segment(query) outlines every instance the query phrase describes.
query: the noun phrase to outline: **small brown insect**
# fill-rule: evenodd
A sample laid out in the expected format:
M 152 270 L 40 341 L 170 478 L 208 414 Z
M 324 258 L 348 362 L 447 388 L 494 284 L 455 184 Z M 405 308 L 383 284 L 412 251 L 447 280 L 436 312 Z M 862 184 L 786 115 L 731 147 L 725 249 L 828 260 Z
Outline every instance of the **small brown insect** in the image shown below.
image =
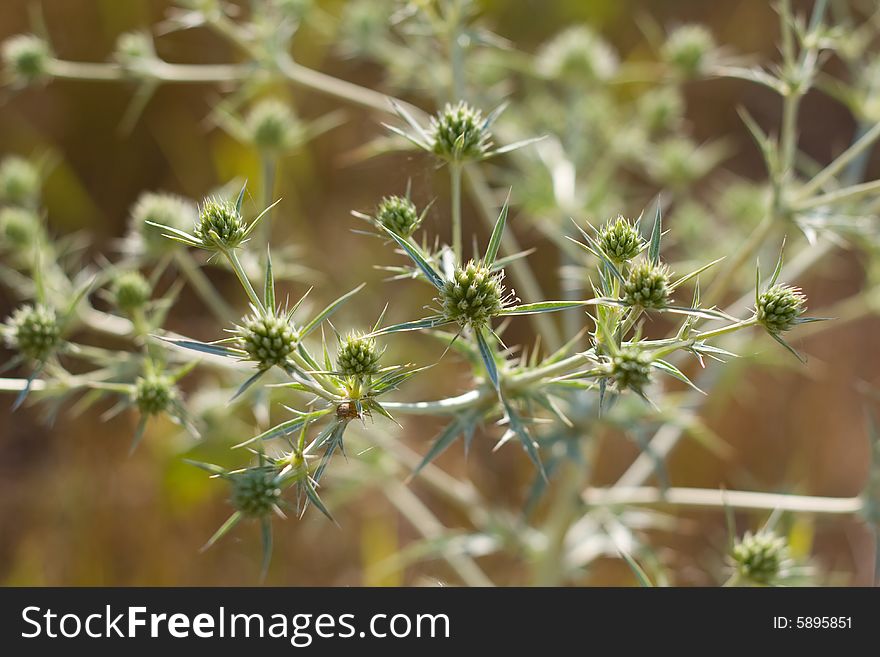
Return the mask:
M 337 418 L 342 419 L 358 419 L 360 416 L 357 406 L 354 402 L 346 401 L 341 403 L 337 406 L 336 413 Z

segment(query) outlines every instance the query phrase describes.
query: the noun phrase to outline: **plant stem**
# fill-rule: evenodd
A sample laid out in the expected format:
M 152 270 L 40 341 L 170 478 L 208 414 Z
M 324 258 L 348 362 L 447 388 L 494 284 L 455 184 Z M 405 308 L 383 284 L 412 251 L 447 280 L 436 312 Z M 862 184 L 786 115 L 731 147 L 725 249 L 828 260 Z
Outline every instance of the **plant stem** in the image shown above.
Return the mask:
M 452 216 L 452 234 L 453 252 L 458 263 L 463 264 L 462 228 L 461 183 L 462 169 L 463 165 L 459 163 L 450 163 L 451 192 Z
M 833 191 L 817 196 L 802 201 L 795 206 L 795 210 L 807 210 L 844 201 L 848 201 L 855 200 L 861 197 L 873 194 L 880 194 L 880 180 L 874 180 Z
M 251 66 L 230 64 L 220 65 L 211 65 L 199 64 L 195 65 L 173 64 L 157 60 L 150 68 L 149 77 L 164 83 L 214 83 L 246 80 L 254 74 Z M 121 67 L 113 63 L 85 62 L 78 62 L 54 59 L 49 64 L 48 71 L 49 75 L 56 78 L 83 81 L 122 81 L 136 79 Z
M 726 507 L 751 510 L 761 510 L 832 514 L 856 514 L 863 509 L 864 503 L 860 497 L 823 497 L 800 495 L 682 487 L 674 487 L 663 490 L 654 487 L 634 486 L 615 486 L 606 488 L 587 488 L 581 496 L 587 505 L 602 506 L 627 505 L 667 505 L 712 508 L 722 508 Z
M 880 137 L 880 121 L 864 132 L 860 126 L 859 131 L 860 137 L 845 151 L 836 158 L 798 191 L 797 199 L 806 199 L 821 189 L 852 162 L 865 153 Z
M 224 248 L 220 251 L 228 260 L 232 268 L 242 285 L 251 303 L 259 310 L 265 310 L 263 303 L 259 298 L 247 276 L 234 249 L 228 249 Z
M 444 535 L 445 529 L 443 525 L 413 492 L 413 491 L 396 479 L 391 479 L 383 489 L 388 499 L 427 540 L 440 538 Z M 447 554 L 443 557 L 457 573 L 465 584 L 472 587 L 493 587 L 494 584 L 470 556 L 458 554 Z
M 201 269 L 196 263 L 190 253 L 184 250 L 175 252 L 175 261 L 196 292 L 218 320 L 225 321 L 235 318 L 236 314 L 232 308 L 218 292 Z

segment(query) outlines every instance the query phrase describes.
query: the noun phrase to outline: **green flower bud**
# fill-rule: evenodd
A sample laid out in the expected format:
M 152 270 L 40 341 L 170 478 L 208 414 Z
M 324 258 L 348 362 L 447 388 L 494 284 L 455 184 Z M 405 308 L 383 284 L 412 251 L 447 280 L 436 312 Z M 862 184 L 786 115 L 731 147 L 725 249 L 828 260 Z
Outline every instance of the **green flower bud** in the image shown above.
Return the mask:
M 540 74 L 552 79 L 567 78 L 574 80 L 583 79 L 594 81 L 602 81 L 611 78 L 616 72 L 618 65 L 618 58 L 614 50 L 591 29 L 583 24 L 563 30 L 542 47 L 537 56 L 536 67 Z
M 650 381 L 652 368 L 650 356 L 642 351 L 634 348 L 625 348 L 613 357 L 607 368 L 609 376 L 619 390 L 628 389 L 640 393 Z
M 502 272 L 493 272 L 480 262 L 471 260 L 463 267 L 456 268 L 451 279 L 445 282 L 440 292 L 440 299 L 444 316 L 449 320 L 476 329 L 484 327 L 492 317 L 502 310 L 506 301 Z
M 118 309 L 127 314 L 131 314 L 145 305 L 150 298 L 152 291 L 150 284 L 139 271 L 126 271 L 117 276 L 112 285 L 113 300 Z
M 684 101 L 679 91 L 675 87 L 665 86 L 647 92 L 639 98 L 637 108 L 638 115 L 648 132 L 654 134 L 674 129 L 682 119 L 684 112 Z
M 244 125 L 250 141 L 259 149 L 270 151 L 282 151 L 291 147 L 296 142 L 299 132 L 299 124 L 297 118 L 289 107 L 279 100 L 269 99 L 260 102 L 254 106 L 248 115 Z
M 3 242 L 16 249 L 25 249 L 35 245 L 43 235 L 43 227 L 39 217 L 32 211 L 18 207 L 7 207 L 0 210 L 0 233 L 3 237 Z
M 637 306 L 648 309 L 657 309 L 664 308 L 669 300 L 669 277 L 668 268 L 661 264 L 655 264 L 648 260 L 643 260 L 632 266 L 623 286 L 623 292 L 624 302 L 630 306 Z
M 375 374 L 379 371 L 378 361 L 383 353 L 377 348 L 375 340 L 358 334 L 352 334 L 340 343 L 337 354 L 338 370 L 346 376 L 363 376 Z
M 429 133 L 433 152 L 441 158 L 455 162 L 459 162 L 481 158 L 491 146 L 491 133 L 481 112 L 460 100 L 456 105 L 447 104 L 441 112 L 431 119 Z
M 59 344 L 61 329 L 55 310 L 42 304 L 35 305 L 24 305 L 17 309 L 7 321 L 5 328 L 7 345 L 16 349 L 24 356 L 34 361 L 43 362 L 50 356 Z
M 250 517 L 260 518 L 265 516 L 274 510 L 281 500 L 281 490 L 278 484 L 277 473 L 275 467 L 265 466 L 250 468 L 241 472 L 232 474 L 229 478 L 232 486 L 231 495 L 231 503 L 235 509 Z
M 134 401 L 143 415 L 155 415 L 166 411 L 172 403 L 178 396 L 178 392 L 170 377 L 158 374 L 149 374 L 137 378 L 135 384 Z
M 297 341 L 296 332 L 285 315 L 280 316 L 270 312 L 251 315 L 243 319 L 242 325 L 236 327 L 239 348 L 246 352 L 248 360 L 254 361 L 260 369 L 267 369 L 275 365 L 284 365 L 289 355 L 295 348 Z
M 42 79 L 48 75 L 49 64 L 52 58 L 52 53 L 48 43 L 40 37 L 30 34 L 23 34 L 11 37 L 2 43 L 2 56 L 6 67 L 14 77 L 23 82 L 30 83 Z
M 417 230 L 421 223 L 421 218 L 413 202 L 406 198 L 398 196 L 389 196 L 383 198 L 379 204 L 375 216 L 376 221 L 398 235 L 405 237 L 409 237 Z
M 139 198 L 131 210 L 131 221 L 132 231 L 137 235 L 147 251 L 155 255 L 161 255 L 177 247 L 178 243 L 164 237 L 161 229 L 146 223 L 149 222 L 182 230 L 188 229 L 195 223 L 197 216 L 194 204 L 182 197 L 166 193 L 144 192 Z
M 716 47 L 714 39 L 710 31 L 702 25 L 692 24 L 678 27 L 668 35 L 667 39 L 663 46 L 661 54 L 664 61 L 669 65 L 680 75 L 685 78 L 693 78 L 706 73 Z
M 792 328 L 805 310 L 806 297 L 799 288 L 783 285 L 775 285 L 758 297 L 756 313 L 757 320 L 768 331 L 772 333 L 784 332 Z
M 12 205 L 25 206 L 31 207 L 35 206 L 39 197 L 41 184 L 39 171 L 29 160 L 16 156 L 7 156 L 0 164 L 0 202 Z
M 225 248 L 234 248 L 240 245 L 244 238 L 246 227 L 245 223 L 235 204 L 227 200 L 213 199 L 207 199 L 200 209 L 199 219 L 194 232 L 199 239 L 205 244 Z
M 785 576 L 791 560 L 788 545 L 786 539 L 767 532 L 762 531 L 755 534 L 747 531 L 741 540 L 737 541 L 733 549 L 732 556 L 740 575 L 758 584 L 771 584 Z
M 619 214 L 616 219 L 605 223 L 599 231 L 597 241 L 604 254 L 614 262 L 618 264 L 632 259 L 640 253 L 642 246 L 642 240 L 635 226 L 628 220 Z
M 348 57 L 358 57 L 375 55 L 382 51 L 382 47 L 389 30 L 388 17 L 384 7 L 373 0 L 351 0 L 343 5 L 339 25 L 339 36 L 338 41 L 344 55 Z

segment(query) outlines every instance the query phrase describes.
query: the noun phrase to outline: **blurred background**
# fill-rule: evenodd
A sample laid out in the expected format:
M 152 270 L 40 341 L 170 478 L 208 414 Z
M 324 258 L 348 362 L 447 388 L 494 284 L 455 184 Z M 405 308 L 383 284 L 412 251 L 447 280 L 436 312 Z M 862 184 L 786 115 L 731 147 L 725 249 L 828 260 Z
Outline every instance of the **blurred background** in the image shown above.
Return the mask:
M 182 461 L 192 442 L 170 423 L 154 426 L 134 456 L 126 456 L 136 417 L 125 414 L 104 423 L 98 409 L 45 426 L 39 404 L 10 412 L 11 398 L 0 405 L 0 583 L 7 585 L 242 585 L 255 583 L 259 559 L 258 530 L 245 524 L 203 555 L 198 550 L 229 513 L 225 489 Z M 135 87 L 127 83 L 54 81 L 0 96 L 0 154 L 47 155 L 53 163 L 42 188 L 50 228 L 59 235 L 87 230 L 92 256 L 114 250 L 128 223 L 130 207 L 143 190 L 166 190 L 197 199 L 233 178 L 261 181 L 259 157 L 207 118 L 225 90 L 222 85 L 161 85 L 129 132 L 118 129 Z M 668 462 L 669 479 L 676 485 L 737 488 L 831 496 L 857 496 L 868 474 L 868 445 L 862 389 L 880 384 L 880 321 L 869 316 L 794 342 L 810 359 L 807 368 L 788 363 L 770 340 L 758 344 L 774 368 L 750 358 L 731 364 L 733 386 L 716 391 L 702 413 L 703 425 L 732 448 L 724 459 L 694 441 L 683 442 Z M 329 299 L 365 280 L 369 286 L 341 313 L 341 325 L 368 328 L 387 299 L 393 299 L 392 320 L 403 320 L 420 308 L 424 291 L 407 282 L 384 283 L 374 243 L 349 231 L 358 227 L 349 210 L 370 211 L 382 195 L 403 192 L 409 177 L 420 204 L 436 197 L 426 223 L 429 229 L 439 226 L 448 212 L 447 179 L 422 156 L 394 155 L 364 159 L 351 155 L 382 132 L 378 115 L 298 88 L 286 91 L 301 117 L 316 118 L 342 108 L 345 122 L 281 159 L 275 194 L 283 198 L 273 224 L 274 239 L 301 246 L 300 264 L 317 272 L 311 281 L 286 285 L 292 298 L 314 283 L 320 299 Z M 719 43 L 760 60 L 776 57 L 777 16 L 763 1 L 641 0 L 484 0 L 478 4 L 482 22 L 527 53 L 570 24 L 588 23 L 626 58 L 637 58 L 647 50 L 644 26 L 699 22 L 709 27 Z M 419 536 L 382 493 L 367 489 L 333 507 L 339 528 L 312 511 L 302 519 L 276 523 L 275 556 L 267 583 L 281 585 L 429 584 L 451 580 L 447 564 L 435 559 L 391 569 L 376 566 Z M 724 137 L 726 174 L 756 181 L 765 177 L 764 164 L 735 110 L 743 104 L 765 127 L 779 124 L 779 100 L 755 85 L 736 80 L 708 80 L 686 85 L 686 121 L 695 141 Z M 106 61 L 120 32 L 156 25 L 170 4 L 157 0 L 45 0 L 39 3 L 56 55 L 69 60 Z M 802 516 L 790 531 L 795 548 L 819 566 L 824 584 L 867 585 L 873 580 L 873 536 L 857 518 Z M 723 513 L 667 510 L 684 521 L 676 531 L 652 530 L 651 542 L 677 585 L 716 585 L 726 538 Z M 516 511 L 534 472 L 518 449 L 491 452 L 493 441 L 477 439 L 466 461 L 459 446 L 438 461 L 443 468 L 471 479 L 486 496 Z M 305 26 L 295 39 L 294 58 L 303 64 L 381 90 L 387 82 L 379 66 L 341 51 L 324 29 Z M 825 96 L 811 93 L 804 102 L 801 122 L 802 148 L 820 162 L 849 144 L 855 127 L 849 112 Z M 857 252 L 843 248 L 800 282 L 816 309 L 865 285 L 865 264 Z M 166 61 L 198 63 L 234 62 L 239 56 L 229 44 L 205 30 L 194 29 L 157 38 L 157 50 Z M 638 453 L 638 446 L 609 430 L 602 434 L 594 484 L 612 484 Z M 446 359 L 430 376 L 415 378 L 400 399 L 431 399 L 464 389 L 468 377 Z M 197 299 L 185 290 L 169 324 L 197 338 L 214 339 L 219 331 Z M 560 293 L 546 239 L 528 221 L 515 219 L 522 244 L 546 248 L 532 257 L 550 298 Z M 600 559 L 586 569 L 578 585 L 632 585 L 632 575 L 622 560 Z M 0 2 L 0 40 L 32 29 L 33 0 Z M 436 360 L 444 346 L 409 336 L 391 341 L 389 355 L 421 363 Z M 404 420 L 406 442 L 421 455 L 441 425 L 429 418 Z M 499 584 L 520 584 L 528 581 L 516 562 L 490 557 L 484 566 Z M 417 481 L 410 486 L 439 518 L 454 525 L 463 521 Z M 239 287 L 225 271 L 206 270 L 227 298 L 243 306 Z M 328 24 L 345 11 L 345 2 L 318 2 Z M 0 315 L 7 316 L 17 300 L 0 289 Z M 758 526 L 762 516 L 745 514 L 742 526 Z M 869 164 L 869 178 L 880 176 L 877 154 Z M 467 227 L 484 234 L 466 207 Z M 620 209 L 632 216 L 639 206 Z

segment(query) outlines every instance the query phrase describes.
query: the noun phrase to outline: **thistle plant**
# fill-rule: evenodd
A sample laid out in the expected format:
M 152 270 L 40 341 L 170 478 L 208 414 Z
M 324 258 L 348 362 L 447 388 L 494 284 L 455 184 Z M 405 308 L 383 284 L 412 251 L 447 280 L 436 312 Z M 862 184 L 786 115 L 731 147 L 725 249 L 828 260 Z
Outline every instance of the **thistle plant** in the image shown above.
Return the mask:
M 803 514 L 858 514 L 875 525 L 870 494 L 849 498 L 671 485 L 688 473 L 666 470 L 669 454 L 688 436 L 722 454 L 732 449 L 709 430 L 712 411 L 734 396 L 746 367 L 726 368 L 740 354 L 772 367 L 774 340 L 803 361 L 798 341 L 877 311 L 868 288 L 844 298 L 808 302 L 839 323 L 806 316 L 807 297 L 825 271 L 817 266 L 844 243 L 873 263 L 879 236 L 863 227 L 880 209 L 880 182 L 866 178 L 866 159 L 879 137 L 869 83 L 880 27 L 865 22 L 866 38 L 851 42 L 827 25 L 826 1 L 818 0 L 809 17 L 797 17 L 782 0 L 779 62 L 747 68 L 702 25 L 679 25 L 645 62 L 647 47 L 627 54 L 591 26 L 568 27 L 527 56 L 493 33 L 467 0 L 418 3 L 395 13 L 383 2 L 344 3 L 339 30 L 325 30 L 331 18 L 305 2 L 265 1 L 246 14 L 215 0 L 182 3 L 155 32 L 124 33 L 105 63 L 56 58 L 50 40 L 25 34 L 5 40 L 2 52 L 9 84 L 93 79 L 138 85 L 123 128 L 135 123 L 159 85 L 185 82 L 215 87 L 205 97 L 222 95 L 205 123 L 232 136 L 241 177 L 200 191 L 198 203 L 165 190 L 133 195 L 124 237 L 106 257 L 94 258 L 73 235 L 58 235 L 57 208 L 42 205 L 43 170 L 28 159 L 11 155 L 0 164 L 0 280 L 19 303 L 2 327 L 13 373 L 0 388 L 54 413 L 90 411 L 114 401 L 101 417 L 133 413 L 134 447 L 147 435 L 159 442 L 167 418 L 202 441 L 181 443 L 189 461 L 227 485 L 231 515 L 208 539 L 207 549 L 248 520 L 259 526 L 264 578 L 271 564 L 274 516 L 334 516 L 337 509 L 370 492 L 385 498 L 425 539 L 401 546 L 395 562 L 436 556 L 447 564 L 450 579 L 468 585 L 582 583 L 595 559 L 623 556 L 641 583 L 665 579 L 649 530 L 669 529 L 678 517 L 644 508 L 657 505 Z M 299 149 L 317 158 L 310 141 L 360 111 L 386 120 L 363 147 L 343 155 L 351 163 L 403 148 L 423 153 L 367 197 L 368 212 L 353 211 L 381 240 L 353 237 L 353 246 L 393 280 L 371 281 L 348 251 L 338 203 L 321 202 L 305 222 L 278 193 L 308 174 L 280 175 L 287 156 Z M 767 177 L 754 182 L 720 171 L 729 152 L 721 139 L 696 142 L 683 87 L 721 76 L 761 86 L 781 98 L 782 124 L 764 127 L 742 108 L 743 121 L 764 162 Z M 824 163 L 802 154 L 798 138 L 801 99 L 809 92 L 826 92 L 849 108 L 860 127 L 850 146 Z M 521 514 L 443 459 L 444 451 L 486 440 L 521 448 L 530 467 L 498 471 L 509 491 L 525 503 Z M 307 67 L 290 54 L 310 20 L 321 34 L 337 34 L 333 51 L 371 61 L 386 73 L 382 93 Z M 739 584 L 787 583 L 794 560 L 786 539 L 767 528 L 738 540 L 728 554 Z M 161 34 L 199 26 L 229 42 L 238 59 L 222 64 L 178 64 L 159 57 Z M 618 480 L 606 485 L 593 469 L 619 434 L 639 450 Z M 286 88 L 318 93 L 346 109 L 310 119 L 309 105 Z M 305 290 L 295 272 L 308 257 L 321 263 Z M 379 314 L 362 291 L 380 286 L 389 302 Z M 307 243 L 316 225 L 323 240 L 293 255 L 283 240 Z M 852 71 L 847 80 L 831 80 L 831 52 Z M 752 263 L 779 252 L 776 267 L 767 280 Z M 327 290 L 352 274 L 360 284 L 342 296 Z M 515 574 L 497 577 L 493 559 L 516 564 Z M 426 435 L 424 415 L 439 421 L 437 435 Z M 258 171 L 253 197 L 241 179 Z M 800 492 L 809 482 L 785 482 Z

